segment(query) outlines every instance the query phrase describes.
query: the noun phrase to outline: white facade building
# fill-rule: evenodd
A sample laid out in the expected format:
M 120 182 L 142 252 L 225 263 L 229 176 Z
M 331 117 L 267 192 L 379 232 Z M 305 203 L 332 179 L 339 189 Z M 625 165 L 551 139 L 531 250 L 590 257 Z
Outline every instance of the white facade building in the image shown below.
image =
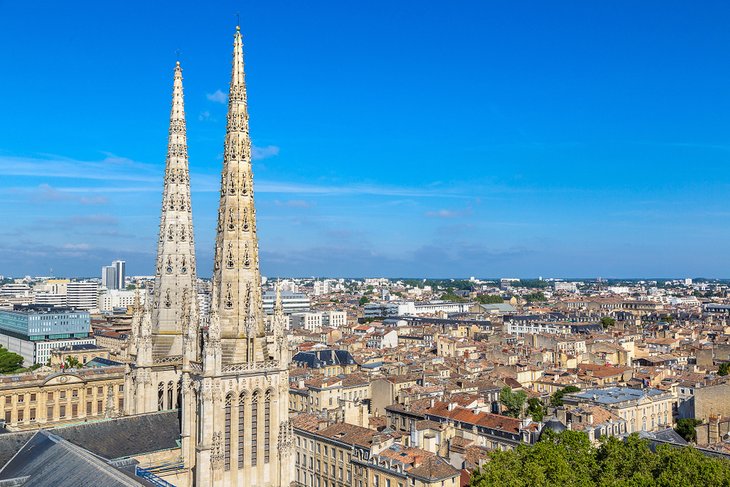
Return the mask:
M 555 281 L 554 284 L 554 291 L 559 292 L 559 291 L 566 292 L 570 292 L 574 293 L 578 292 L 577 284 L 574 282 L 569 282 Z
M 322 313 L 305 312 L 303 313 L 292 313 L 290 319 L 290 326 L 294 329 L 304 329 L 308 331 L 317 331 L 322 329 Z
M 98 300 L 98 309 L 101 311 L 111 311 L 115 308 L 127 308 L 133 305 L 136 292 L 131 290 L 111 290 L 99 295 Z M 140 304 L 145 304 L 147 297 L 147 292 L 143 290 L 140 293 Z
M 95 309 L 98 304 L 98 293 L 99 287 L 97 282 L 82 281 L 84 282 L 71 282 L 67 284 L 67 303 L 68 307 L 79 309 Z

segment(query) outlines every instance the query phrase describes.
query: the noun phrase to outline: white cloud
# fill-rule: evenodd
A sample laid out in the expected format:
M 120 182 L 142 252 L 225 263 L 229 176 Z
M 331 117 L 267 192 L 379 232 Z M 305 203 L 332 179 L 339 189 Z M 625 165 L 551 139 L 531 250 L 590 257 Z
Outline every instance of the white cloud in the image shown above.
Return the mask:
M 29 176 L 49 178 L 60 178 L 121 181 L 160 182 L 159 168 L 109 153 L 102 153 L 106 156 L 98 161 L 85 161 L 53 155 L 47 155 L 43 157 L 30 157 L 0 156 L 0 176 Z
M 448 219 L 460 217 L 470 215 L 472 212 L 471 208 L 467 208 L 463 210 L 457 210 L 441 209 L 434 211 L 429 211 L 424 214 L 429 217 Z
M 207 111 L 203 111 L 199 114 L 198 119 L 200 121 L 214 121 L 216 120 L 212 117 L 210 112 L 206 110 Z
M 278 146 L 272 145 L 267 146 L 263 147 L 252 146 L 252 156 L 253 160 L 260 160 L 279 155 L 280 149 Z
M 286 201 L 279 200 L 275 200 L 274 202 L 276 206 L 294 208 L 308 208 L 313 206 L 313 204 L 305 200 L 284 200 Z
M 92 247 L 87 243 L 67 243 L 62 246 L 63 249 L 68 250 L 88 250 Z
M 218 103 L 225 104 L 227 100 L 227 95 L 224 93 L 219 89 L 212 93 L 206 93 L 206 98 L 210 101 L 212 101 Z

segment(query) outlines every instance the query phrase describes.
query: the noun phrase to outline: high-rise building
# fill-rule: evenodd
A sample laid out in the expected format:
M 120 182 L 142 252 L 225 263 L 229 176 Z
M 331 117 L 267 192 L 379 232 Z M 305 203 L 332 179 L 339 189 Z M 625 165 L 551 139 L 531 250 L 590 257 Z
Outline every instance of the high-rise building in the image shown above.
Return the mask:
M 118 289 L 117 268 L 113 266 L 103 266 L 101 270 L 101 285 L 109 290 Z
M 122 290 L 125 289 L 126 269 L 126 262 L 121 260 L 117 260 L 112 262 L 112 267 L 114 267 L 116 272 L 116 289 Z
M 99 287 L 97 282 L 87 281 L 79 281 L 77 282 L 70 282 L 66 285 L 67 301 L 68 307 L 78 309 L 88 310 L 97 308 Z

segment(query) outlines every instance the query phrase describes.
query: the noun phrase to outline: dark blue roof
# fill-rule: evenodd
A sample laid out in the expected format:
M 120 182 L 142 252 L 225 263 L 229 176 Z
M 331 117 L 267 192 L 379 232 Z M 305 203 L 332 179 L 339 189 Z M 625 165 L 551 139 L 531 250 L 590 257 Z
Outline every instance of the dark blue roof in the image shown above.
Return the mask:
M 309 368 L 319 368 L 334 365 L 352 365 L 356 363 L 352 355 L 348 351 L 344 350 L 324 349 L 326 350 L 306 351 L 297 353 L 292 359 L 292 361 Z

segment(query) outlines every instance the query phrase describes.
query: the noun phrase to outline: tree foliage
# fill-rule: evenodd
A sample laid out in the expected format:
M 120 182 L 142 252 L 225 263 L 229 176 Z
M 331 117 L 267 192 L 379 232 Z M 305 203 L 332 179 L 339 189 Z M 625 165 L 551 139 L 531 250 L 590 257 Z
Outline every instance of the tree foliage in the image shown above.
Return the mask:
M 485 465 L 472 474 L 470 487 L 490 487 L 494 486 L 517 487 L 537 486 L 548 487 L 580 486 L 611 487 L 663 487 L 704 485 L 709 486 L 730 486 L 730 461 L 702 455 L 699 451 L 691 447 L 673 447 L 666 445 L 659 446 L 654 454 L 646 442 L 633 433 L 624 441 L 611 437 L 604 439 L 598 447 L 593 446 L 585 433 L 569 430 L 556 434 L 548 430 L 543 435 L 542 440 L 533 446 L 522 445 L 511 451 L 494 451 Z
M 532 292 L 534 293 L 527 294 L 523 297 L 529 302 L 543 302 L 548 300 L 542 292 Z
M 24 360 L 22 356 L 18 354 L 8 351 L 5 347 L 0 346 L 0 373 L 5 374 L 15 372 L 22 368 L 23 360 Z
M 550 405 L 556 407 L 563 405 L 563 399 L 562 401 L 564 395 L 570 393 L 579 392 L 580 388 L 576 386 L 570 385 L 557 391 L 551 396 Z
M 506 416 L 519 417 L 524 407 L 527 397 L 526 393 L 522 391 L 513 392 L 511 388 L 506 386 L 500 391 L 500 402 L 506 409 Z
M 718 375 L 723 376 L 727 376 L 730 372 L 730 362 L 720 363 L 718 371 Z
M 545 408 L 542 402 L 537 398 L 530 398 L 527 402 L 528 405 L 527 410 L 527 414 L 530 415 L 533 420 L 534 421 L 538 422 L 543 420 L 545 412 Z
M 69 368 L 78 368 L 82 366 L 82 364 L 78 359 L 76 356 L 67 356 L 64 362 L 66 367 Z
M 605 316 L 601 318 L 600 322 L 604 329 L 610 328 L 614 326 L 616 322 L 617 321 L 613 318 L 608 316 Z
M 366 304 L 370 302 L 369 298 L 365 296 L 362 296 L 359 300 L 359 304 L 360 306 L 364 306 Z
M 703 422 L 697 419 L 691 418 L 683 418 L 678 420 L 675 428 L 675 431 L 687 441 L 690 442 L 696 442 L 697 437 L 697 433 L 695 427 L 701 424 Z
M 486 295 L 481 295 L 477 296 L 477 301 L 482 304 L 500 304 L 504 302 L 504 299 L 499 295 L 488 295 L 484 294 Z

